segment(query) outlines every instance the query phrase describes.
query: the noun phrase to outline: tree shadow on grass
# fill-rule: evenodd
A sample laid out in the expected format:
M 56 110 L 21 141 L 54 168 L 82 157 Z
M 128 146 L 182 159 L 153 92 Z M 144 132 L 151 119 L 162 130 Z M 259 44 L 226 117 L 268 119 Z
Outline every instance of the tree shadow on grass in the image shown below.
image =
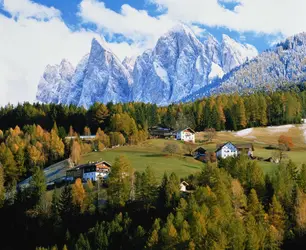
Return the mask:
M 200 169 L 202 168 L 198 166 L 188 165 L 184 164 L 184 166 L 185 166 L 192 169 Z
M 144 157 L 153 158 L 161 157 L 165 157 L 167 155 L 163 154 L 147 154 L 143 155 L 140 156 Z

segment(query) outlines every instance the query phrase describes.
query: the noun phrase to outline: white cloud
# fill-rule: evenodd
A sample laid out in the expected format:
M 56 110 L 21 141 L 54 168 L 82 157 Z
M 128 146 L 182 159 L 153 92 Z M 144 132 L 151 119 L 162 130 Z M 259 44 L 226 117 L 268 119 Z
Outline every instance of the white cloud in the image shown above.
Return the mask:
M 154 46 L 154 45 L 159 37 L 170 29 L 175 23 L 166 16 L 162 15 L 155 17 L 150 16 L 145 10 L 138 10 L 126 4 L 122 5 L 120 13 L 118 13 L 106 7 L 104 3 L 96 0 L 83 0 L 79 6 L 80 8 L 79 15 L 85 23 L 87 22 L 96 24 L 98 28 L 111 34 L 120 34 L 141 45 L 143 49 Z
M 34 17 L 38 19 L 48 19 L 61 16 L 60 15 L 60 11 L 52 7 L 50 8 L 44 6 L 33 2 L 29 0 L 6 0 L 2 1 L 3 10 L 4 9 L 10 13 L 13 17 L 17 17 L 21 16 L 26 18 L 27 17 Z
M 269 34 L 274 34 L 281 33 L 286 36 L 289 36 L 306 30 L 306 16 L 304 12 L 306 8 L 306 1 L 302 0 L 291 0 L 290 3 L 286 0 L 241 0 L 237 1 L 223 0 L 222 1 L 214 0 L 149 0 L 160 8 L 163 8 L 167 13 L 167 17 L 172 20 L 178 20 L 189 23 L 197 23 L 210 26 L 217 26 L 226 27 L 238 31 L 250 31 Z M 233 11 L 227 9 L 219 3 L 222 2 L 239 2 L 239 5 L 236 6 Z
M 127 4 L 123 4 L 119 13 L 107 8 L 102 1 L 94 0 L 82 0 L 79 6 L 79 15 L 85 23 L 92 23 L 97 25 L 97 32 L 83 30 L 73 31 L 69 29 L 61 18 L 61 12 L 54 8 L 35 3 L 30 0 L 0 0 L 0 7 L 10 13 L 14 18 L 8 18 L 0 14 L 0 99 L 0 105 L 28 100 L 34 101 L 36 90 L 39 79 L 47 64 L 57 64 L 65 57 L 75 65 L 83 55 L 89 52 L 92 37 L 97 36 L 101 32 L 110 36 L 119 34 L 133 43 L 121 42 L 113 42 L 108 45 L 120 59 L 135 54 L 141 53 L 144 49 L 153 47 L 159 37 L 166 32 L 177 22 L 183 22 L 189 25 L 198 36 L 206 32 L 200 25 L 206 25 L 212 27 L 224 27 L 241 32 L 250 31 L 260 34 L 272 34 L 275 39 L 271 40 L 271 44 L 283 38 L 306 30 L 305 0 L 291 0 L 289 5 L 287 0 L 146 0 L 155 4 L 157 9 L 162 11 L 158 16 L 153 17 L 146 11 L 133 8 Z M 230 2 L 239 4 L 232 11 L 227 9 L 221 4 Z
M 0 32 L 1 36 L 0 43 L 0 105 L 4 105 L 9 102 L 14 103 L 26 101 L 34 101 L 39 80 L 47 64 L 57 64 L 61 62 L 62 58 L 66 58 L 76 65 L 83 56 L 90 51 L 91 39 L 100 35 L 84 30 L 80 30 L 75 32 L 71 31 L 59 17 L 59 11 L 29 2 L 24 5 L 24 0 L 20 1 L 21 6 L 25 6 L 23 10 L 18 7 L 17 0 L 6 0 L 2 3 L 6 10 L 16 15 L 16 18 L 8 18 L 0 14 Z M 130 55 L 139 49 L 135 46 L 130 46 L 126 43 L 115 43 L 110 45 L 111 49 L 120 56 L 125 54 Z M 43 20 L 38 19 L 43 16 Z

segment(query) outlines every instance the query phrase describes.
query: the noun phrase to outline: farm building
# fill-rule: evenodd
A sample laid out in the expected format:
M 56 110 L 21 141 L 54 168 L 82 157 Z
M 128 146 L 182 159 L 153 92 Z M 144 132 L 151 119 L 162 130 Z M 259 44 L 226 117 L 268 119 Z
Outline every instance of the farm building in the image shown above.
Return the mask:
M 244 153 L 248 155 L 249 157 L 252 156 L 253 156 L 254 147 L 252 143 L 247 143 L 249 144 L 235 144 L 235 145 L 238 150 L 239 155 L 240 153 Z
M 77 178 L 81 178 L 83 180 L 87 180 L 89 179 L 93 181 L 97 181 L 99 177 L 100 178 L 106 178 L 109 174 L 111 169 L 111 165 L 104 161 L 100 161 L 102 162 L 95 162 L 77 166 L 73 168 L 66 171 L 66 175 L 67 177 L 71 177 L 75 179 Z
M 155 126 L 151 128 L 149 128 L 149 133 L 151 137 L 163 138 L 170 137 L 174 135 L 173 129 L 169 128 L 159 127 L 160 126 Z
M 207 151 L 207 150 L 202 147 L 198 147 L 193 153 L 194 158 L 196 159 L 202 156 L 205 156 Z
M 177 131 L 176 135 L 176 139 L 178 140 L 182 140 L 182 141 L 195 143 L 195 131 L 193 129 L 189 128 L 185 128 L 185 129 Z
M 91 135 L 87 136 L 79 136 L 80 139 L 84 141 L 90 141 L 95 139 L 96 137 L 96 135 Z M 78 137 L 76 136 L 68 136 L 64 138 L 67 140 L 75 139 Z
M 182 192 L 186 192 L 187 190 L 187 186 L 189 186 L 189 185 L 186 181 L 182 181 L 180 184 L 180 191 Z
M 235 157 L 242 153 L 246 153 L 249 157 L 253 156 L 253 153 L 254 149 L 253 144 L 249 143 L 249 144 L 234 144 L 230 142 L 228 142 L 222 145 L 217 145 L 216 155 L 218 158 L 222 158 L 224 159 L 228 157 Z

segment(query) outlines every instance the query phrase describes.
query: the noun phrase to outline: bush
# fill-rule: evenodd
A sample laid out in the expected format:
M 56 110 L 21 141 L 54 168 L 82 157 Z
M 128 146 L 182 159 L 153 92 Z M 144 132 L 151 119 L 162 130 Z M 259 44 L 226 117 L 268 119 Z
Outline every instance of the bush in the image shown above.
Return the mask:
M 168 153 L 171 155 L 176 154 L 179 152 L 179 146 L 175 143 L 166 143 L 166 145 L 163 151 L 163 152 Z

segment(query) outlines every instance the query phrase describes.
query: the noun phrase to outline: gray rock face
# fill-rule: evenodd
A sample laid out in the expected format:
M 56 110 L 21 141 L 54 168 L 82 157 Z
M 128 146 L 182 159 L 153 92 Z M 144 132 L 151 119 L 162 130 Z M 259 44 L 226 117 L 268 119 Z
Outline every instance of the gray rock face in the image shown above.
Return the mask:
M 74 69 L 72 65 L 66 60 L 62 60 L 61 64 L 52 66 L 48 65 L 47 66 L 44 73 L 39 82 L 37 95 L 37 99 L 45 103 L 62 103 L 64 97 L 67 92 L 67 88 L 72 78 L 74 73 Z
M 91 50 L 86 68 L 86 73 L 83 82 L 83 87 L 81 92 L 80 99 L 78 105 L 83 106 L 87 108 L 92 104 L 96 102 L 101 102 L 106 103 L 111 101 L 115 103 L 122 102 L 126 102 L 129 95 L 130 89 L 130 76 L 128 71 L 114 54 L 103 45 L 101 45 L 95 38 L 92 42 Z
M 100 43 L 93 39 L 90 54 L 85 56 L 75 69 L 65 70 L 70 73 L 61 74 L 59 66 L 48 66 L 38 86 L 37 100 L 48 103 L 52 102 L 77 105 L 87 107 L 98 101 L 104 103 L 111 101 L 115 103 L 120 102 L 138 101 L 154 103 L 164 105 L 178 101 L 210 84 L 246 61 L 257 55 L 257 51 L 253 46 L 240 44 L 224 35 L 223 40 L 220 44 L 213 36 L 209 36 L 202 44 L 186 25 L 178 25 L 160 38 L 154 49 L 146 51 L 136 58 L 127 58 L 122 62 L 108 49 L 105 42 Z
M 215 83 L 210 87 L 205 87 L 194 93 L 182 99 L 182 101 L 190 101 L 213 94 L 226 93 L 252 93 L 258 90 L 266 91 L 269 90 L 275 90 L 284 84 L 291 83 L 297 83 L 304 82 L 306 78 L 306 33 L 302 33 L 289 38 L 272 49 L 268 50 L 251 60 L 246 62 L 234 70 L 225 75 L 222 80 Z

